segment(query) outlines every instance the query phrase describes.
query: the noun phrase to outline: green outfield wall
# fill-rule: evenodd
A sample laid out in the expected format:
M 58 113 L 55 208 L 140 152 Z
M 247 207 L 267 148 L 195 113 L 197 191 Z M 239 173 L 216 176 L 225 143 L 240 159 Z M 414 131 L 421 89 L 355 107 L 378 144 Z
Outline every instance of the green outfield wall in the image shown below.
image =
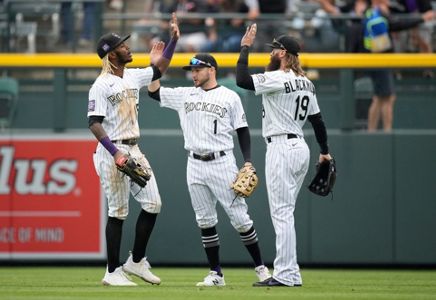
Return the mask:
M 436 146 L 436 132 L 397 131 L 392 134 L 341 133 L 329 132 L 331 151 L 337 160 L 338 172 L 337 182 L 333 196 L 323 197 L 312 195 L 306 188 L 309 178 L 313 175 L 318 149 L 314 136 L 307 131 L 306 139 L 311 149 L 311 167 L 298 199 L 295 213 L 297 233 L 299 261 L 304 264 L 387 264 L 391 265 L 406 264 L 434 265 L 436 261 L 436 236 L 432 233 L 436 225 L 436 187 L 434 183 L 436 162 L 431 155 Z M 150 134 L 142 137 L 141 146 L 146 153 L 155 171 L 163 202 L 163 208 L 156 225 L 147 253 L 152 262 L 167 264 L 200 264 L 206 262 L 201 242 L 200 232 L 196 225 L 186 185 L 186 153 L 183 149 L 183 139 L 180 133 L 167 131 L 167 135 Z M 248 201 L 250 213 L 255 223 L 265 260 L 271 263 L 274 258 L 275 249 L 274 232 L 269 214 L 264 175 L 264 155 L 266 146 L 258 131 L 253 133 L 253 161 L 260 177 L 260 186 Z M 235 230 L 230 226 L 229 221 L 223 210 L 219 208 L 219 221 L 217 228 L 220 235 L 223 264 L 250 264 L 250 259 Z M 126 223 L 122 252 L 125 257 L 133 242 L 132 238 L 139 206 L 131 200 L 132 215 Z M 240 163 L 241 159 L 239 151 L 235 152 Z
M 311 166 L 297 202 L 295 215 L 296 221 L 299 260 L 302 264 L 371 265 L 415 265 L 434 266 L 436 261 L 436 236 L 432 233 L 436 227 L 436 189 L 434 173 L 436 161 L 432 156 L 436 145 L 436 130 L 396 130 L 390 134 L 368 134 L 362 131 L 348 132 L 329 130 L 329 142 L 331 151 L 337 162 L 338 176 L 333 195 L 320 197 L 310 193 L 306 187 L 315 170 L 319 148 L 310 129 L 304 132 L 311 151 Z M 97 214 L 85 223 L 74 226 L 75 219 L 68 219 L 67 209 L 82 195 L 95 195 L 82 200 L 87 207 L 99 202 L 96 196 L 99 186 L 92 164 L 93 141 L 78 157 L 78 170 L 86 168 L 86 174 L 77 175 L 76 182 L 93 181 L 92 185 L 83 183 L 65 197 L 28 192 L 15 187 L 14 170 L 8 175 L 8 148 L 16 147 L 15 161 L 22 166 L 25 161 L 42 161 L 41 143 L 25 142 L 43 133 L 60 155 L 58 159 L 65 160 L 71 158 L 77 132 L 56 133 L 29 129 L 24 132 L 20 130 L 0 134 L 0 169 L 1 193 L 0 232 L 1 260 L 19 261 L 34 260 L 39 261 L 80 260 L 81 256 L 73 253 L 56 258 L 58 246 L 57 239 L 40 239 L 31 245 L 47 250 L 49 255 L 31 256 L 19 251 L 28 241 L 18 231 L 26 232 L 29 225 L 13 225 L 19 222 L 39 227 L 58 228 L 63 221 L 69 224 L 58 242 L 66 241 L 71 236 L 79 245 L 99 223 L 101 242 L 104 250 L 104 219 L 100 222 Z M 153 167 L 163 202 L 162 212 L 159 216 L 147 250 L 147 255 L 152 263 L 185 265 L 202 264 L 206 262 L 199 231 L 196 225 L 186 184 L 186 168 L 187 154 L 183 147 L 183 138 L 180 129 L 143 129 L 141 133 L 140 146 Z M 252 129 L 252 157 L 260 179 L 259 187 L 248 201 L 250 215 L 254 221 L 266 263 L 271 264 L 274 258 L 275 248 L 274 233 L 269 213 L 264 174 L 264 157 L 266 145 L 260 134 L 260 130 Z M 220 237 L 223 264 L 250 264 L 249 256 L 223 210 L 219 207 L 219 222 L 217 227 Z M 132 248 L 136 220 L 140 207 L 131 197 L 130 202 L 130 214 L 125 223 L 121 254 L 123 260 Z M 58 213 L 54 212 L 43 220 L 39 211 L 50 209 L 47 205 L 50 198 L 66 204 Z M 240 151 L 237 146 L 235 152 L 238 163 L 243 164 Z M 81 257 L 86 260 L 101 261 L 104 254 L 98 257 Z M 6 230 L 17 227 L 14 239 Z M 31 210 L 35 211 L 33 219 L 23 218 L 26 213 L 28 218 Z M 178 119 L 176 113 L 170 111 L 168 118 Z M 80 135 L 92 138 L 88 131 L 83 130 Z M 103 206 L 100 210 L 104 218 L 107 210 Z M 46 160 L 50 161 L 55 154 L 48 154 Z M 70 141 L 67 147 L 63 146 L 63 140 Z M 21 206 L 24 201 L 31 206 Z M 4 193 L 10 188 L 11 194 Z

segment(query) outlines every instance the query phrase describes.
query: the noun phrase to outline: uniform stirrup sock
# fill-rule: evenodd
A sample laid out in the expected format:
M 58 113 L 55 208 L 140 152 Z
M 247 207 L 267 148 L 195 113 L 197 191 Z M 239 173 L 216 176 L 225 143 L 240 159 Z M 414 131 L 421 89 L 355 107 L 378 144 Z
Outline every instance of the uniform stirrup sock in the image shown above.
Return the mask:
M 220 265 L 219 254 L 219 237 L 214 226 L 213 228 L 201 229 L 201 233 L 202 241 L 211 270 L 216 271 L 218 275 L 222 276 Z
M 240 235 L 241 239 L 251 256 L 254 262 L 256 267 L 264 264 L 263 260 L 262 260 L 256 231 L 255 231 L 254 227 L 251 227 L 248 231 L 244 233 L 240 233 Z
M 141 260 L 145 255 L 148 242 L 154 227 L 157 216 L 156 214 L 149 213 L 142 209 L 138 217 L 136 225 L 135 233 L 134 248 L 133 246 L 132 256 L 133 262 L 137 263 L 141 261 Z
M 219 265 L 215 267 L 210 270 L 213 271 L 217 272 L 217 275 L 220 275 L 218 276 L 223 277 L 223 275 L 221 271 L 221 267 Z
M 113 217 L 108 217 L 105 231 L 106 233 L 107 257 L 108 270 L 111 274 L 120 264 L 119 260 L 122 232 L 123 220 L 118 219 Z

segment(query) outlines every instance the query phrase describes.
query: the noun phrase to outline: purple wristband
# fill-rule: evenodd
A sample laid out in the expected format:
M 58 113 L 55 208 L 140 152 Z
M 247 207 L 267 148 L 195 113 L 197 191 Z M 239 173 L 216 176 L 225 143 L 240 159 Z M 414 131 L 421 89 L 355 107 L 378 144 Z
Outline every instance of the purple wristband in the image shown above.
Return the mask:
M 106 136 L 100 140 L 100 143 L 109 151 L 112 156 L 116 155 L 115 154 L 118 150 L 116 146 L 112 143 L 108 136 Z
M 172 60 L 171 59 L 174 53 L 177 42 L 176 40 L 172 39 L 171 39 L 167 46 L 164 50 L 162 54 L 162 56 L 168 59 L 168 60 Z

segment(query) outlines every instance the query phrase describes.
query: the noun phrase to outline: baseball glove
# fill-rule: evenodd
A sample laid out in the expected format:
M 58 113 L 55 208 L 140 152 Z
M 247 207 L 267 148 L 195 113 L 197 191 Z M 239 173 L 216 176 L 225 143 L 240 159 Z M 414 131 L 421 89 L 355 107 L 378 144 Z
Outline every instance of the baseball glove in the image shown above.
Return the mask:
M 337 171 L 336 166 L 334 159 L 326 160 L 316 165 L 316 172 L 315 176 L 311 182 L 308 187 L 309 190 L 314 193 L 321 196 L 326 196 L 331 193 L 335 183 L 336 179 L 336 175 Z
M 130 179 L 142 187 L 146 186 L 148 180 L 150 180 L 151 176 L 150 170 L 144 166 L 138 163 L 137 160 L 129 155 L 122 155 L 116 162 L 116 168 L 125 174 L 130 177 Z
M 243 167 L 239 171 L 235 180 L 231 186 L 237 196 L 244 197 L 249 197 L 254 191 L 258 184 L 258 178 L 256 174 L 256 170 L 251 163 L 245 163 Z

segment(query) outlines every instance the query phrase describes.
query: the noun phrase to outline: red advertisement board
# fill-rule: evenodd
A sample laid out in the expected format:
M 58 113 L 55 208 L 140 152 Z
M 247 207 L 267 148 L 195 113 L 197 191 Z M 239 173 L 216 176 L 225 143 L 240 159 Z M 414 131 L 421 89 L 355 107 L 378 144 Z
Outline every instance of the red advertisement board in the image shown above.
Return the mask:
M 94 139 L 80 138 L 59 139 L 53 138 L 0 138 L 0 258 L 84 259 L 89 258 L 101 258 L 105 256 L 103 226 L 105 215 L 104 200 L 91 157 L 97 143 Z

